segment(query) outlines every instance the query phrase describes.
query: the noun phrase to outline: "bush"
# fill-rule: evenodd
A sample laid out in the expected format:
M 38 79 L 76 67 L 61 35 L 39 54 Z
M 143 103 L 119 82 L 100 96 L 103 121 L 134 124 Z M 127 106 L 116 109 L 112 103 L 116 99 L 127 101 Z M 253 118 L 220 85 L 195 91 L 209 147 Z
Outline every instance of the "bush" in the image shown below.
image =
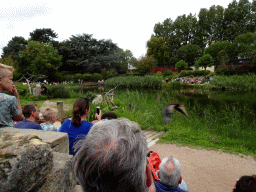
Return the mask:
M 175 64 L 175 69 L 179 71 L 183 70 L 189 67 L 188 66 L 188 65 L 185 61 L 181 60 L 179 61 Z
M 92 81 L 92 74 L 83 74 L 83 78 L 82 78 L 85 82 L 89 82 Z
M 74 81 L 75 78 L 74 75 L 68 75 L 64 76 L 64 78 L 65 81 L 71 81 L 69 82 Z
M 159 70 L 156 74 L 156 76 L 161 77 L 162 76 L 162 72 L 160 71 Z
M 118 75 L 117 71 L 114 69 L 109 69 L 111 70 L 107 71 L 107 79 L 114 77 Z
M 102 80 L 103 78 L 102 74 L 96 73 L 95 72 L 92 76 L 92 80 L 93 82 L 97 82 L 98 80 Z
M 81 81 L 83 78 L 83 74 L 80 74 L 78 73 L 74 75 L 74 81 L 77 82 L 78 82 L 79 78 Z
M 66 89 L 64 85 L 52 85 L 54 86 L 49 86 L 48 89 L 48 93 L 51 99 L 52 98 L 70 98 L 70 92 Z
M 173 75 L 173 72 L 170 70 L 168 69 L 164 71 L 163 74 L 164 77 Z
M 183 77 L 187 76 L 187 71 L 184 70 L 180 72 L 179 77 Z
M 65 79 L 63 77 L 65 76 L 61 74 L 63 73 L 58 72 L 54 74 L 54 81 L 59 82 L 61 82 Z

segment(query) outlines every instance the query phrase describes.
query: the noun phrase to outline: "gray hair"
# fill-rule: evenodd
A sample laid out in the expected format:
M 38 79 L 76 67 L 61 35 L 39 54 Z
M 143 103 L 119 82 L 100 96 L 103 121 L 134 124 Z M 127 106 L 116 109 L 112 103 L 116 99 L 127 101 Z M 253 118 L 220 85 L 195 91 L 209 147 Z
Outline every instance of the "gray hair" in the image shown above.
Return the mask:
M 8 72 L 13 73 L 14 69 L 12 66 L 10 66 L 0 63 L 0 76 L 2 77 L 6 77 L 7 75 L 7 71 L 10 71 Z
M 138 124 L 127 119 L 119 118 L 120 119 L 105 120 L 95 123 L 84 140 L 78 142 L 75 146 L 75 150 L 78 150 L 74 158 L 74 169 L 77 179 L 84 191 L 101 191 L 108 192 L 106 191 L 116 192 L 120 191 L 125 192 L 131 191 L 142 192 L 146 191 L 146 164 L 147 159 L 146 155 L 147 151 L 147 143 L 146 136 L 140 129 Z
M 163 159 L 159 167 L 160 181 L 164 184 L 168 186 L 178 187 L 180 178 L 182 173 L 182 167 L 178 160 L 175 158 L 171 156 Z

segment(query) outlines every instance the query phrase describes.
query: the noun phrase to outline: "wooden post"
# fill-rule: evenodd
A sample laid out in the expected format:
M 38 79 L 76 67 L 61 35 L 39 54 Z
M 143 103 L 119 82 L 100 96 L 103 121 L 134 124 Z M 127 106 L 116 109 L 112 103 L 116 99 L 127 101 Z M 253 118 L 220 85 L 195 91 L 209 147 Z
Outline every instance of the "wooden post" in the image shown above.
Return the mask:
M 57 103 L 57 107 L 58 113 L 57 118 L 60 122 L 64 116 L 63 102 L 62 101 L 58 101 Z

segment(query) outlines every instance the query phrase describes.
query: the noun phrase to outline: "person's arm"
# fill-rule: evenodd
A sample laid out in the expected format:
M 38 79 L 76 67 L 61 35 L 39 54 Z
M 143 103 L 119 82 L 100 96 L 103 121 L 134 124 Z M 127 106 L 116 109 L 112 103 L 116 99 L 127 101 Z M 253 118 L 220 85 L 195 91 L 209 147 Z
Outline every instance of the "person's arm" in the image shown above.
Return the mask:
M 95 116 L 96 115 L 97 120 L 92 121 L 93 124 L 97 122 L 101 121 L 102 114 L 100 109 L 100 111 L 98 115 L 96 112 Z
M 17 90 L 15 86 L 13 86 L 13 88 L 10 92 L 10 94 L 16 97 L 18 105 L 19 111 L 20 109 L 20 114 L 16 116 L 13 116 L 13 120 L 16 121 L 20 121 L 24 120 L 24 117 L 22 112 L 22 108 L 21 108 L 19 96 Z

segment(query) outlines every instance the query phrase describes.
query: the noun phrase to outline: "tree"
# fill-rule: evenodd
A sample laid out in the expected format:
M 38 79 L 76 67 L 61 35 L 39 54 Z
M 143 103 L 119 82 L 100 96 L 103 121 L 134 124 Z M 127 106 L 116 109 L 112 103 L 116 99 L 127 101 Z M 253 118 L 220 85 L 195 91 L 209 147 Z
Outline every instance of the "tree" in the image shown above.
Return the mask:
M 185 61 L 181 60 L 179 61 L 175 64 L 175 69 L 179 71 L 183 70 L 189 67 L 188 66 L 188 65 Z
M 191 66 L 195 64 L 195 60 L 196 62 L 201 55 L 202 51 L 200 47 L 198 45 L 188 44 L 189 45 L 185 45 L 179 48 L 179 50 L 177 52 L 177 56 L 179 60 L 182 60 L 188 63 L 189 66 Z
M 220 62 L 220 64 L 225 66 L 226 68 L 226 63 L 227 65 L 229 61 L 229 57 L 226 51 L 225 50 L 221 50 L 218 54 L 218 59 Z
M 7 46 L 3 47 L 3 52 L 1 56 L 4 60 L 7 57 L 11 57 L 14 61 L 15 62 L 17 61 L 19 54 L 19 52 L 25 50 L 27 46 L 28 43 L 26 39 L 20 36 L 16 36 L 14 37 L 8 42 Z
M 36 29 L 32 32 L 30 32 L 30 39 L 34 41 L 38 41 L 43 42 L 47 44 L 50 42 L 53 42 L 55 38 L 58 38 L 58 34 L 54 32 L 51 28 L 45 28 L 41 29 Z
M 27 50 L 22 51 L 19 56 L 19 60 L 18 71 L 23 74 L 30 73 L 28 74 L 34 75 L 38 75 L 43 74 L 50 78 L 52 78 L 57 71 L 59 67 L 61 64 L 61 60 L 62 56 L 59 55 L 58 50 L 53 47 L 51 43 L 50 42 L 47 46 L 45 43 L 36 41 L 29 41 L 28 45 L 26 49 Z
M 155 24 L 154 28 L 154 32 L 153 36 L 157 37 L 161 37 L 166 41 L 164 42 L 168 42 L 170 36 L 175 34 L 174 31 L 173 25 L 173 21 L 169 18 L 165 19 L 161 24 L 160 22 L 156 24 Z
M 256 33 L 253 33 L 250 32 L 243 34 L 236 37 L 234 41 L 234 44 L 236 48 L 236 51 L 240 57 L 247 58 L 255 58 L 256 56 L 256 46 L 255 48 L 256 40 Z
M 157 63 L 168 63 L 171 57 L 171 51 L 169 47 L 167 45 L 162 37 L 151 37 L 150 40 L 147 41 L 147 55 L 149 56 L 153 55 L 152 56 L 156 59 Z
M 154 58 L 153 55 L 149 55 L 151 56 L 142 56 L 138 59 L 137 59 L 133 57 L 131 60 L 131 64 L 135 67 L 140 71 L 140 73 L 144 74 L 149 73 L 149 72 L 155 70 L 153 69 L 157 66 L 157 62 Z
M 200 67 L 204 67 L 206 71 L 207 66 L 208 67 L 210 67 L 214 65 L 214 61 L 211 55 L 207 54 L 204 54 L 203 56 L 199 58 L 199 59 L 196 63 L 197 66 Z
M 233 44 L 228 41 L 223 41 L 219 42 L 216 42 L 212 44 L 207 48 L 206 48 L 205 52 L 206 54 L 210 54 L 213 58 L 217 60 L 218 58 L 218 53 L 223 50 L 225 50 L 228 56 L 231 57 L 235 57 L 233 58 L 237 57 L 237 54 L 235 50 L 234 44 Z

